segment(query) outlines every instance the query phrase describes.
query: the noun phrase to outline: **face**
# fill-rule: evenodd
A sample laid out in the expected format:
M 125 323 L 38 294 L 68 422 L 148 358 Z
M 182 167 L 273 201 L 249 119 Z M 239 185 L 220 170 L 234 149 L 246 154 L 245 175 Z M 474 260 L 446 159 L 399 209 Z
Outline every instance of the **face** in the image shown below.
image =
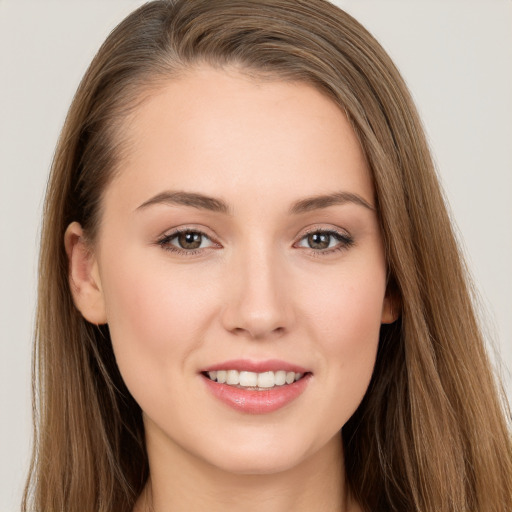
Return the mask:
M 339 431 L 358 406 L 368 386 L 375 360 L 381 322 L 392 321 L 386 290 L 386 267 L 371 177 L 358 141 L 342 111 L 329 99 L 307 84 L 256 81 L 234 71 L 200 68 L 166 84 L 141 105 L 126 125 L 130 151 L 103 197 L 103 216 L 90 269 L 91 290 L 83 295 L 86 285 L 75 287 L 75 298 L 86 318 L 98 314 L 108 322 L 117 362 L 126 384 L 143 411 L 148 447 L 158 446 L 161 453 L 179 453 L 234 473 L 269 473 L 293 467 L 340 447 Z

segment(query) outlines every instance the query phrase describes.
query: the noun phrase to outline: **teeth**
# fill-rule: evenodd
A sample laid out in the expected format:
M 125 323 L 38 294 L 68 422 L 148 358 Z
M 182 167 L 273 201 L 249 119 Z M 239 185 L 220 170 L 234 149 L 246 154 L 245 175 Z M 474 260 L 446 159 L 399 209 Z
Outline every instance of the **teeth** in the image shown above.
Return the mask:
M 228 370 L 227 372 L 226 383 L 230 385 L 237 385 L 240 383 L 239 380 L 239 372 L 235 370 Z
M 245 371 L 241 371 L 239 377 L 239 383 L 241 386 L 248 387 L 253 387 L 258 385 L 258 376 L 256 373 Z
M 265 388 L 269 388 L 274 387 L 275 383 L 275 379 L 274 372 L 271 371 L 267 372 L 261 373 L 257 375 L 258 387 Z
M 220 370 L 207 372 L 211 380 L 230 385 L 241 387 L 266 389 L 293 383 L 303 377 L 303 373 L 287 372 L 282 370 L 275 372 L 271 371 L 260 373 L 245 371 L 238 372 L 237 370 Z
M 284 371 L 276 371 L 275 374 L 274 379 L 275 377 L 275 385 L 279 385 L 280 386 L 285 384 L 286 382 L 286 372 Z

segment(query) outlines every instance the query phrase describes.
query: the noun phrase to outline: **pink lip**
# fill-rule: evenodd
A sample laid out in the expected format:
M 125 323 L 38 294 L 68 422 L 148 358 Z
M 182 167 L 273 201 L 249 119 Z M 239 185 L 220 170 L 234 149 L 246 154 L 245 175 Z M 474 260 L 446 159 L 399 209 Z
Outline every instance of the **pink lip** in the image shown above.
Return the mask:
M 308 370 L 300 366 L 276 359 L 260 361 L 255 361 L 239 359 L 226 361 L 218 364 L 215 364 L 200 371 L 205 372 L 221 370 L 227 370 L 248 371 L 258 373 L 262 373 L 268 371 L 276 371 L 283 370 L 289 372 L 301 373 L 303 374 L 308 372 Z
M 270 360 L 258 362 L 246 360 L 232 360 L 211 366 L 202 371 L 201 376 L 208 390 L 218 399 L 235 410 L 249 414 L 263 414 L 275 411 L 287 405 L 299 397 L 305 390 L 311 378 L 312 374 L 302 367 L 277 360 Z M 305 374 L 302 378 L 291 384 L 276 386 L 270 389 L 261 391 L 239 388 L 211 380 L 204 374 L 209 371 L 216 371 L 218 370 L 226 370 L 249 371 L 259 373 L 267 371 L 277 371 L 282 370 Z

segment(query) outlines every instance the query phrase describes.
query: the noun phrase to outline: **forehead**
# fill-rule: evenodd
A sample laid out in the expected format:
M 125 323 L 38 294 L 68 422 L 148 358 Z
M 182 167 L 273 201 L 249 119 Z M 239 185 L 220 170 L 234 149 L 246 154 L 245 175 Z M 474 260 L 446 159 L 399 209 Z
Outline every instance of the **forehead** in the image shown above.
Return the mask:
M 253 78 L 234 69 L 216 69 L 205 67 L 192 70 L 155 88 L 133 112 L 123 129 L 128 149 L 121 162 L 121 169 L 112 185 L 124 189 L 124 196 L 140 203 L 165 189 L 181 189 L 226 198 L 228 202 L 238 197 L 271 198 L 278 196 L 282 202 L 291 202 L 302 196 L 331 193 L 340 189 L 360 194 L 370 203 L 374 203 L 372 180 L 359 142 L 345 114 L 331 99 L 309 84 Z

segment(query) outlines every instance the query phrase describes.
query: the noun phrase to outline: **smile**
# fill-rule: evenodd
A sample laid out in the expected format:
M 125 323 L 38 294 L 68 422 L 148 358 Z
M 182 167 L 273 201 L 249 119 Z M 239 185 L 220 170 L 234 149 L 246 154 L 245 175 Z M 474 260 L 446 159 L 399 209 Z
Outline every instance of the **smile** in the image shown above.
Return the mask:
M 302 373 L 284 370 L 270 371 L 259 373 L 248 371 L 226 370 L 219 370 L 215 371 L 206 372 L 206 376 L 213 381 L 242 389 L 257 390 L 266 390 L 271 389 L 277 386 L 282 386 L 289 385 L 297 381 L 303 377 Z
M 295 403 L 306 390 L 313 377 L 313 373 L 302 367 L 277 360 L 270 360 L 257 362 L 245 360 L 232 360 L 212 366 L 203 370 L 200 374 L 209 394 L 217 400 L 238 412 L 249 414 L 264 414 L 273 412 Z

